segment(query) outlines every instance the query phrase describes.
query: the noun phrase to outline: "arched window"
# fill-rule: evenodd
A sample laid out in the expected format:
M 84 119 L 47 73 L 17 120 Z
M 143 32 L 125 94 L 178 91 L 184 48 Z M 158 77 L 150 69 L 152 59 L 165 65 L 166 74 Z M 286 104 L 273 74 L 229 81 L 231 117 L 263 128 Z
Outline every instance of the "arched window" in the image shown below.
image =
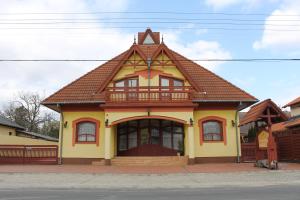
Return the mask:
M 76 141 L 79 142 L 95 142 L 96 140 L 96 123 L 92 122 L 81 122 L 77 124 L 77 130 Z
M 222 123 L 218 121 L 214 121 L 210 120 L 211 121 L 207 121 L 203 122 L 203 140 L 206 141 L 221 141 L 223 140 L 222 127 Z
M 202 143 L 205 142 L 223 142 L 226 146 L 227 141 L 226 140 L 226 119 L 220 117 L 214 116 L 209 116 L 199 120 L 198 125 L 199 123 L 200 137 L 200 145 L 204 144 Z
M 99 131 L 100 123 L 98 120 L 91 118 L 79 118 L 81 119 L 74 120 L 73 123 L 73 145 L 74 147 L 75 143 L 82 144 L 96 144 L 98 147 L 99 143 Z

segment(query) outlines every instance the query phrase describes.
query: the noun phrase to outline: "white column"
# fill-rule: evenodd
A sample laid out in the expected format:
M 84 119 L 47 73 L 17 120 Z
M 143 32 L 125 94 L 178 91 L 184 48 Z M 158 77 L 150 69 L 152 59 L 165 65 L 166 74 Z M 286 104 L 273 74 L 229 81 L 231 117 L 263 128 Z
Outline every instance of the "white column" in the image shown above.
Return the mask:
M 195 147 L 194 132 L 194 128 L 193 126 L 189 126 L 188 129 L 188 148 L 189 164 L 194 164 L 195 160 Z
M 105 165 L 110 165 L 111 163 L 111 157 L 112 159 L 111 150 L 111 129 L 110 127 L 106 127 L 105 130 L 105 146 L 104 144 L 105 150 L 104 155 L 105 161 Z

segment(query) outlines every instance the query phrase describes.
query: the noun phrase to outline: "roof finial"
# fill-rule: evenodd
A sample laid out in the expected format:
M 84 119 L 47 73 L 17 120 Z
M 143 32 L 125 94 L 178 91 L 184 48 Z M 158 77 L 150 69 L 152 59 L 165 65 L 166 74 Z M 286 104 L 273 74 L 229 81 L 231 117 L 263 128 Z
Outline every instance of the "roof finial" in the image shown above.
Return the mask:
M 136 36 L 134 34 L 134 43 L 132 44 L 136 44 Z
M 164 37 L 162 33 L 161 43 L 163 44 L 164 42 Z

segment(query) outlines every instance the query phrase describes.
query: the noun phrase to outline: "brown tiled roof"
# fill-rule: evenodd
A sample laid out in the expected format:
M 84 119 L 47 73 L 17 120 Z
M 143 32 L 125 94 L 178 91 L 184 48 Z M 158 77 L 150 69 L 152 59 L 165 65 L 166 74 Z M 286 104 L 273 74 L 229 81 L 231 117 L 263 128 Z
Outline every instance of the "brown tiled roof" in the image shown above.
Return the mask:
M 128 50 L 116 57 L 93 70 L 64 87 L 43 101 L 44 106 L 45 105 L 60 103 L 90 103 L 103 102 L 105 96 L 103 88 L 107 85 L 123 62 L 131 55 L 129 51 L 137 50 L 142 52 L 147 57 L 152 57 L 162 48 L 174 58 L 173 62 L 196 90 L 194 98 L 195 101 L 234 101 L 255 102 L 257 99 L 239 88 L 201 66 L 193 62 L 181 55 L 169 49 L 163 44 L 158 45 L 134 45 Z
M 285 125 L 285 122 L 279 122 L 281 123 L 272 124 L 271 130 L 273 131 L 271 132 L 276 132 L 288 130 L 287 129 Z
M 290 128 L 299 127 L 300 125 L 300 117 L 293 117 L 295 118 L 290 118 L 289 120 L 284 122 L 278 123 L 272 125 L 272 132 L 275 132 L 284 131 Z
M 225 100 L 246 101 L 257 101 L 257 99 L 251 95 L 234 85 L 212 72 L 201 66 L 188 59 L 176 52 L 172 51 L 176 60 L 183 66 L 186 71 L 199 87 L 200 91 L 196 92 L 194 98 L 198 100 Z
M 292 106 L 298 104 L 300 104 L 300 97 L 299 97 L 295 99 L 284 106 L 284 108 L 287 107 Z
M 98 67 L 91 71 L 74 81 L 64 87 L 43 101 L 44 105 L 50 104 L 61 103 L 85 103 L 100 102 L 104 101 L 104 93 L 96 93 L 103 83 L 111 73 L 112 69 L 116 67 L 117 65 L 127 52 L 126 51 L 111 60 Z
M 261 120 L 261 115 L 264 115 L 267 108 L 270 107 L 272 108 L 275 113 L 275 114 L 280 115 L 277 117 L 283 121 L 287 120 L 288 118 L 282 110 L 270 99 L 267 99 L 263 101 L 259 103 L 258 103 L 250 108 L 246 115 L 240 122 L 240 126 L 253 122 L 260 120 Z
M 285 125 L 287 126 L 285 127 L 292 128 L 290 127 L 300 126 L 300 117 L 295 117 L 297 118 L 291 118 L 291 119 L 287 121 Z

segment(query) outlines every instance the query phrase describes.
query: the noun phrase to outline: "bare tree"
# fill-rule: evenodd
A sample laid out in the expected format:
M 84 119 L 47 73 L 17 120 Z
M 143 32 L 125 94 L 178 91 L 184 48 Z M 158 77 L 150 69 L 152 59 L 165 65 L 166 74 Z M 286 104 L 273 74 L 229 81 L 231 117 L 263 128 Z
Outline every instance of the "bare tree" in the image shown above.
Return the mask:
M 10 102 L 1 114 L 6 117 L 14 121 L 20 125 L 26 128 L 27 131 L 40 133 L 48 135 L 57 136 L 59 128 L 59 122 L 54 118 L 53 113 L 47 112 L 41 112 L 41 105 L 42 97 L 37 93 L 27 93 L 21 92 L 18 96 L 15 101 Z M 46 131 L 50 131 L 49 133 Z

